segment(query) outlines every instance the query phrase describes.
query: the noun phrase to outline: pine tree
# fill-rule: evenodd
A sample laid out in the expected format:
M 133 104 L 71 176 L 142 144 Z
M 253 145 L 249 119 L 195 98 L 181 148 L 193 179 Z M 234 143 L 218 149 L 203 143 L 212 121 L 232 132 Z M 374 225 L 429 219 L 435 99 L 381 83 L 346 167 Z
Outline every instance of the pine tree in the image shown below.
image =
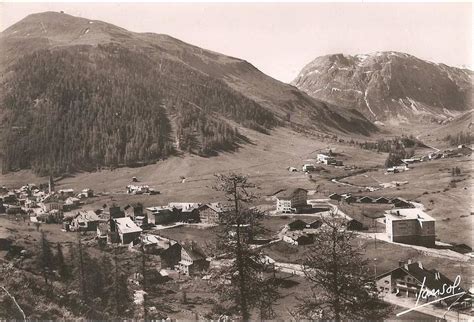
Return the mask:
M 61 244 L 58 241 L 57 245 L 56 264 L 58 271 L 59 274 L 62 279 L 66 280 L 70 278 L 70 272 L 69 268 L 66 264 L 65 262 Z
M 46 285 L 48 282 L 54 268 L 54 260 L 53 253 L 50 246 L 49 242 L 46 238 L 44 231 L 42 231 L 41 234 L 41 251 L 39 260 L 41 271 Z
M 381 319 L 387 314 L 387 307 L 378 297 L 378 291 L 375 284 L 374 277 L 369 271 L 368 262 L 363 256 L 363 249 L 355 245 L 353 232 L 346 230 L 346 219 L 337 215 L 335 212 L 330 217 L 320 216 L 323 224 L 315 235 L 314 245 L 309 248 L 304 264 L 304 271 L 306 278 L 311 285 L 312 295 L 301 299 L 296 313 L 300 318 L 332 320 L 339 321 L 345 319 Z
M 265 278 L 266 267 L 263 255 L 260 251 L 250 247 L 250 243 L 254 236 L 262 231 L 259 222 L 264 215 L 255 208 L 248 208 L 248 204 L 255 200 L 255 196 L 251 190 L 256 186 L 247 181 L 247 177 L 237 174 L 229 175 L 217 175 L 215 189 L 224 193 L 227 201 L 231 203 L 230 207 L 223 212 L 221 223 L 223 228 L 219 235 L 218 248 L 234 260 L 230 266 L 219 272 L 219 277 L 230 281 L 231 285 L 223 285 L 219 290 L 221 304 L 229 303 L 230 312 L 238 313 L 244 321 L 250 320 L 252 308 L 258 308 L 262 316 L 273 317 L 273 305 L 279 297 L 274 278 Z

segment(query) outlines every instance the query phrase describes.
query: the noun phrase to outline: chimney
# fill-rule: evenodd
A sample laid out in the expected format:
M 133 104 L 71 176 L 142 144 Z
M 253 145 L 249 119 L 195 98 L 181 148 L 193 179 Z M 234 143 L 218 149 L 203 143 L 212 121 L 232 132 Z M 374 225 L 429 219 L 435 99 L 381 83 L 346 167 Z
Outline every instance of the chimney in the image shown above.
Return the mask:
M 408 264 L 412 264 L 412 260 L 410 259 L 408 259 Z
M 404 263 L 404 269 L 408 271 L 409 270 L 408 265 L 407 263 Z
M 423 266 L 421 262 L 418 262 L 418 265 L 420 269 L 423 269 Z

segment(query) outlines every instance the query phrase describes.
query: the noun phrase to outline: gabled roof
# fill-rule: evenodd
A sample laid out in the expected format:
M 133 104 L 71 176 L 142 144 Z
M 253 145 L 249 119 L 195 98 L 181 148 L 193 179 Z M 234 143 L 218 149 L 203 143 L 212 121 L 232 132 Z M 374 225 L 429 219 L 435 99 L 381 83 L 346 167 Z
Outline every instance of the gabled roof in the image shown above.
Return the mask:
M 193 242 L 189 244 L 183 244 L 181 245 L 184 250 L 190 257 L 193 261 L 206 259 L 207 256 L 206 256 L 204 252 L 196 243 Z
M 76 220 L 82 222 L 89 222 L 100 221 L 100 218 L 96 215 L 94 211 L 90 210 L 86 210 L 88 211 L 80 211 L 75 217 Z
M 308 192 L 306 189 L 300 188 L 294 188 L 292 189 L 288 189 L 281 192 L 277 194 L 277 198 L 280 199 L 284 199 L 284 200 L 288 199 L 288 200 L 293 198 L 298 192 L 303 191 L 307 193 Z
M 390 271 L 377 276 L 377 279 L 388 275 L 398 270 L 413 277 L 421 284 L 425 280 L 424 284 L 427 289 L 432 290 L 443 290 L 443 284 L 445 288 L 454 284 L 454 282 L 447 277 L 441 273 L 433 269 L 429 270 L 423 267 L 422 263 L 418 263 L 414 263 L 406 264 Z M 464 291 L 461 287 L 457 287 L 454 292 L 459 293 Z M 448 302 L 457 300 L 455 297 L 445 300 Z
M 293 228 L 291 227 L 299 228 L 297 227 L 302 227 L 302 230 L 305 226 L 306 228 L 307 223 L 304 221 L 300 219 L 297 219 L 293 221 L 289 223 L 288 222 L 288 227 Z
M 122 233 L 124 234 L 129 233 L 142 232 L 142 229 L 135 224 L 130 218 L 131 217 L 122 217 L 120 218 L 116 218 L 112 219 L 116 224 L 117 229 Z
M 207 203 L 209 204 L 204 204 L 198 207 L 198 210 L 202 210 L 206 208 L 208 208 L 212 210 L 217 213 L 222 213 L 224 211 L 222 206 L 218 203 Z

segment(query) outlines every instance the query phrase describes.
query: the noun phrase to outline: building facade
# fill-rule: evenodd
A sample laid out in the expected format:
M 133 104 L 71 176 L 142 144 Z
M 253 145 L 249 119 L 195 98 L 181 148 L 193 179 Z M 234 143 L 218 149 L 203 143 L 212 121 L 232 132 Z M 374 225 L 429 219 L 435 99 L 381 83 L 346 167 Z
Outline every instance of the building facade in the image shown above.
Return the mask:
M 386 212 L 385 217 L 386 231 L 389 241 L 431 247 L 435 246 L 435 240 L 436 236 L 435 229 L 435 219 L 428 215 L 418 208 L 413 208 L 409 209 L 393 209 Z

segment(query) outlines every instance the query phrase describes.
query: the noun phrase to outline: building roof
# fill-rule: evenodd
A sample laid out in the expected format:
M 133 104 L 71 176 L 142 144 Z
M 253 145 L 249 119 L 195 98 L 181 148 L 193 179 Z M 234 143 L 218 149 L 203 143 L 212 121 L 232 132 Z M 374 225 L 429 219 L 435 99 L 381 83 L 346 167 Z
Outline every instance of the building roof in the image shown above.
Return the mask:
M 425 212 L 418 208 L 412 208 L 408 209 L 394 209 L 386 211 L 386 217 L 388 217 L 394 221 L 397 220 L 409 220 L 430 221 L 435 221 L 435 219 L 427 214 Z
M 185 212 L 194 210 L 195 209 L 199 208 L 201 204 L 200 203 L 196 203 L 178 202 L 172 202 L 168 204 L 168 206 L 174 208 L 179 209 Z
M 195 242 L 192 242 L 188 244 L 183 244 L 181 245 L 182 247 L 190 257 L 193 261 L 199 260 L 206 259 L 206 256 L 204 252 Z
M 298 192 L 303 191 L 307 193 L 308 192 L 306 189 L 300 188 L 292 188 L 294 189 L 289 189 L 282 191 L 281 192 L 277 194 L 277 198 L 280 199 L 284 199 L 284 200 L 288 199 L 288 200 L 293 198 Z
M 122 217 L 120 218 L 115 218 L 113 219 L 116 224 L 117 228 L 120 232 L 124 234 L 129 233 L 142 232 L 142 229 L 135 224 L 130 218 L 131 217 Z
M 206 207 L 212 210 L 217 213 L 220 213 L 224 211 L 222 205 L 219 204 L 221 203 L 207 203 L 209 204 L 204 204 L 199 207 L 198 209 L 201 210 Z
M 100 219 L 96 214 L 95 212 L 91 210 L 87 210 L 87 211 L 79 211 L 75 218 L 77 221 L 86 222 L 100 221 Z
M 444 287 L 445 288 L 454 284 L 454 282 L 444 275 L 436 270 L 433 269 L 429 270 L 423 267 L 423 265 L 419 262 L 400 265 L 399 267 L 378 276 L 377 279 L 388 275 L 398 270 L 410 275 L 416 279 L 420 284 L 425 280 L 424 284 L 426 289 L 433 290 L 438 290 L 442 291 Z M 457 287 L 454 293 L 459 293 L 464 291 L 461 287 Z M 447 302 L 451 302 L 456 300 L 456 296 L 452 298 L 447 300 Z
M 168 206 L 155 206 L 151 207 L 148 207 L 145 209 L 151 212 L 155 212 L 166 211 L 164 210 L 168 211 L 172 211 L 172 208 Z

